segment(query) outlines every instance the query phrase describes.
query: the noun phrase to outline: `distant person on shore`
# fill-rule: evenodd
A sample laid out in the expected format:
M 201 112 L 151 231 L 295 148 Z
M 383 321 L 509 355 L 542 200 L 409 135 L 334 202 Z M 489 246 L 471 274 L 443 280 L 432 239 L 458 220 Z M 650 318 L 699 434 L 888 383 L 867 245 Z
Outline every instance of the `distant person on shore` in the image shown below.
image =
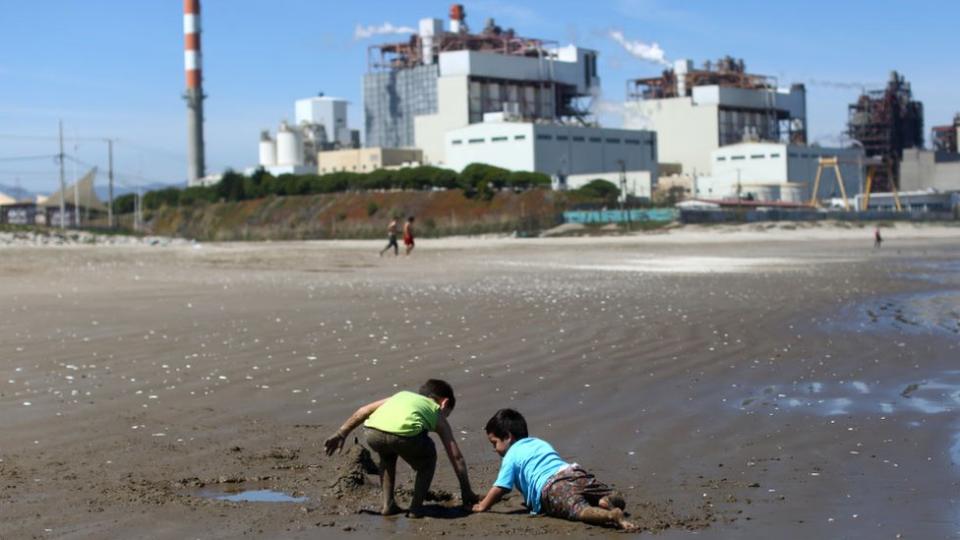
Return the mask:
M 410 255 L 415 246 L 414 237 L 414 230 L 413 225 L 415 220 L 414 216 L 408 217 L 403 229 L 403 239 L 406 250 L 406 255 Z
M 397 239 L 398 231 L 398 222 L 397 218 L 393 218 L 390 222 L 387 229 L 388 237 L 388 244 L 380 253 L 381 256 L 392 247 L 394 251 L 395 256 L 398 256 L 398 251 L 399 251 Z
M 456 403 L 452 388 L 446 381 L 431 378 L 421 386 L 418 393 L 403 391 L 359 408 L 324 444 L 328 456 L 341 450 L 347 437 L 353 429 L 363 423 L 367 445 L 378 454 L 382 493 L 381 515 L 392 515 L 402 512 L 395 500 L 396 467 L 398 456 L 407 462 L 416 473 L 414 490 L 408 513 L 409 517 L 420 517 L 423 513 L 423 504 L 434 475 L 437 458 L 435 446 L 428 433 L 433 431 L 438 434 L 460 484 L 462 501 L 465 506 L 473 505 L 478 499 L 470 487 L 466 465 L 447 419 Z
M 874 233 L 874 248 L 880 248 L 881 246 L 883 241 L 879 227 L 880 226 L 875 226 Z
M 570 464 L 562 460 L 549 443 L 529 436 L 525 418 L 514 409 L 500 409 L 487 423 L 485 428 L 489 442 L 502 460 L 498 476 L 493 486 L 482 500 L 473 506 L 473 512 L 485 512 L 513 489 L 518 489 L 523 496 L 525 504 L 532 514 L 541 514 L 594 525 L 611 526 L 626 530 L 636 530 L 636 526 L 624 518 L 625 501 L 621 494 L 599 481 L 576 463 Z

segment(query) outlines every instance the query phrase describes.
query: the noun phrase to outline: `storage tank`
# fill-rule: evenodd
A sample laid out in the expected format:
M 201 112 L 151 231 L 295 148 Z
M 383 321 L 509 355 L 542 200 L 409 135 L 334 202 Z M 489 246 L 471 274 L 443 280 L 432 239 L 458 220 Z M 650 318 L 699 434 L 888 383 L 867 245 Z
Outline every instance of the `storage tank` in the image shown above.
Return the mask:
M 299 133 L 291 129 L 286 122 L 282 122 L 279 127 L 277 132 L 276 147 L 276 162 L 279 166 L 302 165 L 302 151 Z
M 277 151 L 275 142 L 271 137 L 269 131 L 265 130 L 261 132 L 259 147 L 259 165 L 265 167 L 275 166 L 277 163 Z

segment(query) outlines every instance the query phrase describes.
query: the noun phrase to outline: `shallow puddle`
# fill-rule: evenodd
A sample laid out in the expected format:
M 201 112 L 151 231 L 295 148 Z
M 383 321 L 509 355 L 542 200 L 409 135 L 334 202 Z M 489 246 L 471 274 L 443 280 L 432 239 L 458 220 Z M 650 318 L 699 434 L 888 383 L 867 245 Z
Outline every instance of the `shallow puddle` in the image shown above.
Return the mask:
M 938 292 L 899 295 L 880 298 L 847 307 L 841 310 L 839 319 L 849 323 L 840 325 L 844 330 L 852 328 L 857 331 L 870 331 L 885 332 L 891 330 L 912 333 L 941 333 L 960 334 L 960 291 L 944 291 Z M 837 330 L 836 321 L 829 321 L 828 329 Z
M 734 397 L 732 401 L 740 410 L 803 410 L 823 416 L 881 412 L 887 414 L 898 412 L 917 412 L 930 415 L 953 412 L 960 409 L 960 371 L 946 371 L 935 378 L 889 385 L 871 384 L 861 381 L 845 381 L 833 383 L 814 382 L 786 385 L 771 385 L 763 387 L 751 395 Z
M 308 501 L 308 497 L 297 497 L 273 490 L 264 488 L 257 488 L 245 489 L 245 486 L 239 485 L 232 485 L 228 487 L 220 486 L 208 486 L 197 492 L 196 495 L 205 498 L 235 502 L 257 502 L 280 503 L 300 503 Z

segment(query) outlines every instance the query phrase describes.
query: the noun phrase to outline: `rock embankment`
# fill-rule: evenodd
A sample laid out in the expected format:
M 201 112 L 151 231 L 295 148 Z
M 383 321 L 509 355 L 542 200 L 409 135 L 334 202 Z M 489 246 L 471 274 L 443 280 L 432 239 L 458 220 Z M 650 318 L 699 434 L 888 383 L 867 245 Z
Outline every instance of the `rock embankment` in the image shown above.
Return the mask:
M 66 231 L 0 231 L 0 247 L 37 246 L 72 246 L 95 245 L 138 245 L 161 246 L 188 244 L 192 242 L 184 239 L 155 236 L 141 236 L 100 234 L 88 231 L 68 230 Z

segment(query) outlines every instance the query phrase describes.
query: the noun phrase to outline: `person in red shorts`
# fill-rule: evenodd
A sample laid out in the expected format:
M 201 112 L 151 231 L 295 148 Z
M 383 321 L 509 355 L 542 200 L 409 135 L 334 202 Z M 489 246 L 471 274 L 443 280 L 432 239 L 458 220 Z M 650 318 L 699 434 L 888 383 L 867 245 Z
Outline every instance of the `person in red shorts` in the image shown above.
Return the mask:
M 406 250 L 405 254 L 409 255 L 415 246 L 413 225 L 415 220 L 414 216 L 409 216 L 403 228 L 403 240 Z

